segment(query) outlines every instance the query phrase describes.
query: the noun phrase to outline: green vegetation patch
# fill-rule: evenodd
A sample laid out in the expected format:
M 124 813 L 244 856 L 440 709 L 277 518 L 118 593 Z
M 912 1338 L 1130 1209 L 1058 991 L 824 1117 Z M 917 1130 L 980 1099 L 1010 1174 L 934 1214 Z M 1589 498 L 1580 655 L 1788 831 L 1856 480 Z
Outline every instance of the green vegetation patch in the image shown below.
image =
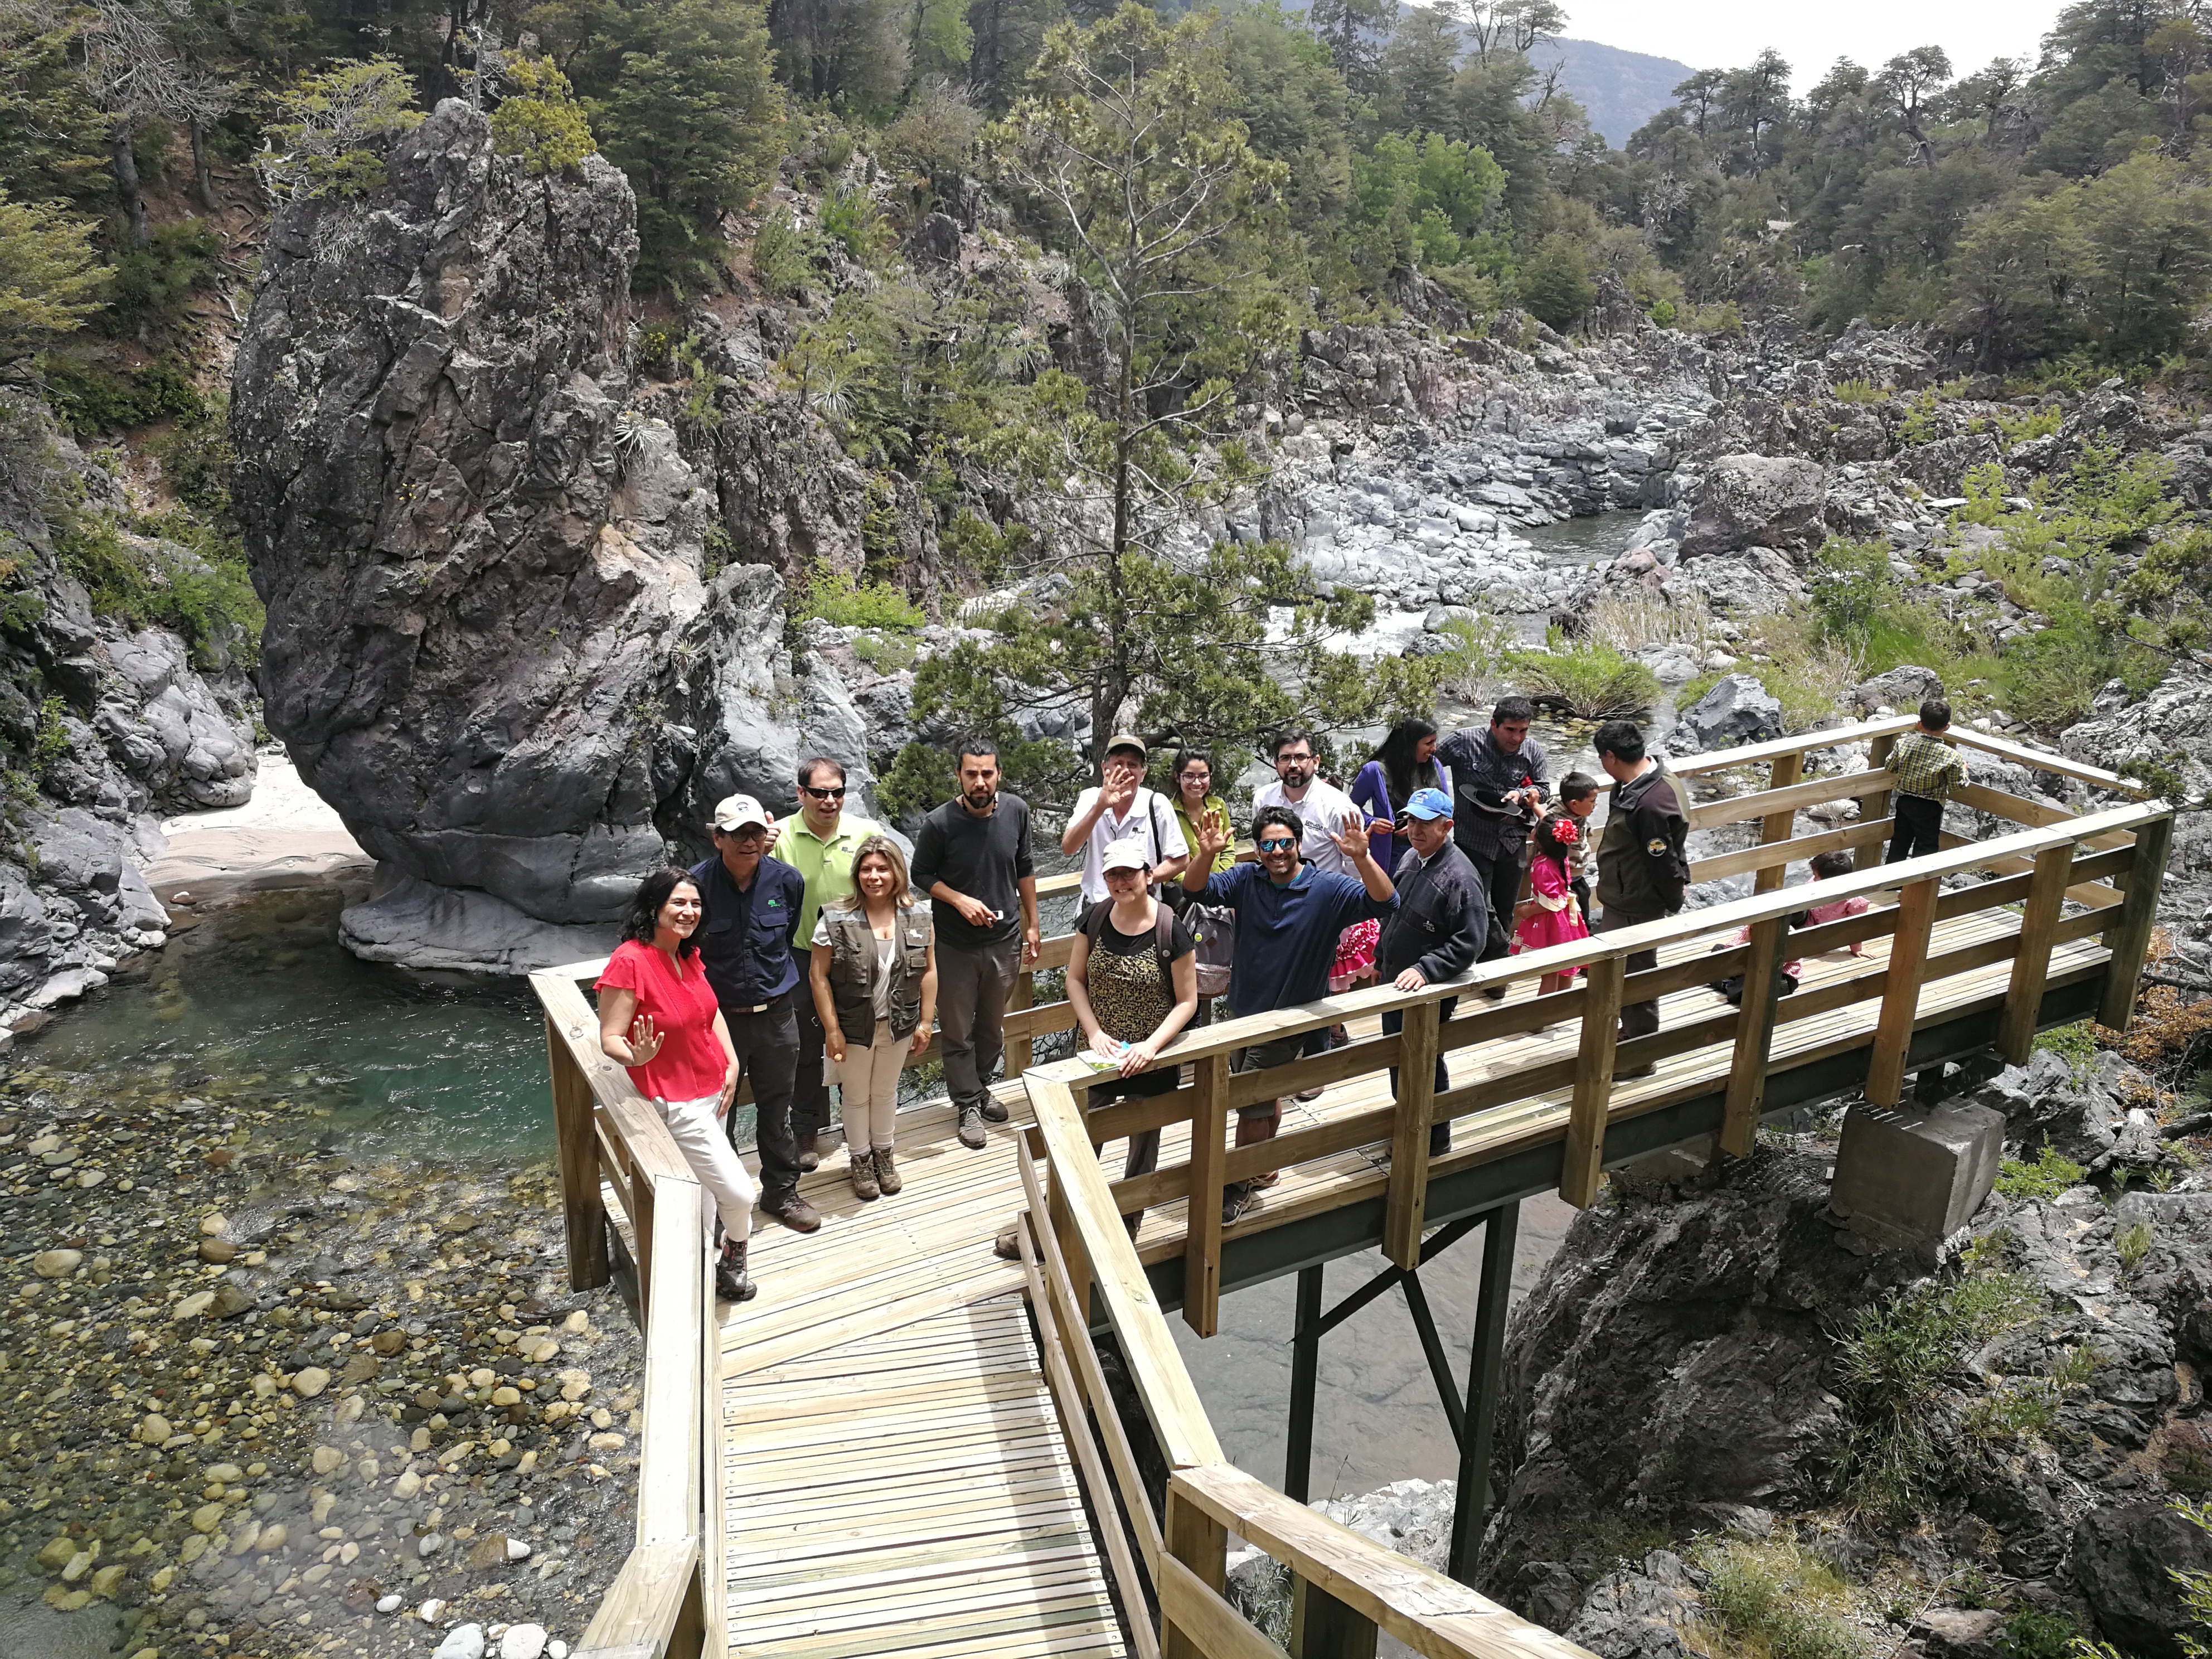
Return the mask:
M 2033 1161 L 2009 1158 L 2002 1159 L 1996 1182 L 1996 1190 L 2009 1200 L 2036 1198 L 2051 1200 L 2069 1188 L 2081 1184 L 2087 1176 L 2087 1167 L 2059 1153 L 2046 1142 Z

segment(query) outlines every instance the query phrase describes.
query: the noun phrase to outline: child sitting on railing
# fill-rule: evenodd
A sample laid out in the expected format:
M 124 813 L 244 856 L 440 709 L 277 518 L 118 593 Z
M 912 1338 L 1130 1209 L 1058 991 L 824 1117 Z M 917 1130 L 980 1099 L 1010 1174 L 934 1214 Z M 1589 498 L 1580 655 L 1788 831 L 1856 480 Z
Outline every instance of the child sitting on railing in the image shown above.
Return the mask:
M 1511 954 L 1530 951 L 1589 938 L 1589 930 L 1574 892 L 1574 860 L 1583 837 L 1577 817 L 1563 808 L 1547 816 L 1534 831 L 1530 874 L 1531 896 L 1515 907 L 1516 937 L 1510 948 Z M 1546 994 L 1567 988 L 1579 969 L 1571 967 L 1543 975 L 1537 993 Z
M 1814 905 L 1784 918 L 1785 931 L 1793 931 L 1863 914 L 1871 907 L 1865 896 L 1855 895 L 1829 902 Z M 1850 874 L 1853 868 L 1851 856 L 1842 850 L 1819 854 L 1810 862 L 1811 884 Z M 1792 959 L 1780 964 L 1778 994 L 1790 994 L 1799 988 L 1802 976 L 1802 961 Z M 1741 1006 L 1744 981 L 1740 974 L 1715 982 L 1711 988 L 1734 1006 Z M 1729 941 L 1714 947 L 1717 951 L 1744 946 L 1750 942 L 1751 929 L 1746 927 Z M 1852 956 L 1867 956 L 1863 943 L 1854 942 L 1848 947 Z

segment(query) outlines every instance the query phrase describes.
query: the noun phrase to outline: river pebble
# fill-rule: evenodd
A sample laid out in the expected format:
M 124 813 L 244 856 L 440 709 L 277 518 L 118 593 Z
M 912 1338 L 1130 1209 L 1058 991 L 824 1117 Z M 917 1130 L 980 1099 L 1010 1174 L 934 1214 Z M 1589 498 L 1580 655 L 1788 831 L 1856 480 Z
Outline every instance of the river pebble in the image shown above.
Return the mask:
M 432 1635 L 452 1620 L 441 1654 L 564 1659 L 548 1632 L 585 1626 L 633 1538 L 640 1346 L 611 1290 L 569 1292 L 553 1169 L 356 1154 L 327 1125 L 307 1079 L 240 1076 L 71 1077 L 38 1066 L 33 1043 L 0 1058 L 0 1236 L 26 1242 L 0 1266 L 0 1588 L 114 1621 L 117 1654 L 160 1659 L 329 1655 L 425 1659 Z M 52 1175 L 95 1166 L 109 1177 L 93 1188 Z

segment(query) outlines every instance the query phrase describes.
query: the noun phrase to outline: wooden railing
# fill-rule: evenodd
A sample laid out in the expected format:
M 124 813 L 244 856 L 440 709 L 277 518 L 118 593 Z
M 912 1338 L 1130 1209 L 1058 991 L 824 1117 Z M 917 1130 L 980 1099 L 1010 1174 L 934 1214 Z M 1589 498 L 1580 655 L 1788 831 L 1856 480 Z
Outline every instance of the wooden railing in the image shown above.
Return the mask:
M 635 1243 L 635 1285 L 645 1347 L 635 1544 L 585 1632 L 576 1659 L 687 1659 L 727 1651 L 721 1488 L 721 1358 L 714 1289 L 707 1261 L 705 1221 L 712 1205 L 672 1137 L 622 1068 L 599 1052 L 598 1018 L 568 969 L 531 976 L 544 1015 L 572 1287 L 593 1288 L 611 1277 L 601 1179 L 613 1189 Z
M 1101 1521 L 1102 1536 L 1140 1659 L 1279 1659 L 1279 1652 L 1226 1598 L 1226 1540 L 1231 1532 L 1287 1567 L 1292 1583 L 1290 1653 L 1297 1659 L 1374 1655 L 1376 1631 L 1385 1631 L 1431 1659 L 1588 1659 L 1583 1650 L 1425 1566 L 1387 1550 L 1228 1464 L 1118 1213 L 1081 1109 L 1066 1084 L 1036 1070 L 1025 1080 L 1042 1163 L 1023 1137 L 1018 1153 L 1030 1204 L 1017 1232 L 1050 1381 L 1064 1428 Z M 1164 1511 L 1157 1511 L 1106 1382 L 1086 1315 L 1096 1292 L 1167 1469 Z
M 1878 861 L 1891 824 L 1882 811 L 1895 775 L 1881 767 L 1802 781 L 1798 771 L 1808 750 L 1871 739 L 1877 750 L 1911 720 L 1893 719 L 1699 758 L 1675 769 L 1689 777 L 1766 765 L 1767 788 L 1693 806 L 1692 827 L 1757 823 L 1756 845 L 1695 861 L 1692 879 L 1754 873 L 1751 896 L 1644 926 L 1480 965 L 1457 980 L 1409 994 L 1377 987 L 1185 1033 L 1157 1063 L 1188 1065 L 1190 1080 L 1171 1092 L 1105 1107 L 1086 1118 L 1094 1145 L 1179 1122 L 1191 1126 L 1188 1160 L 1112 1183 L 1114 1203 L 1125 1214 L 1186 1198 L 1184 1317 L 1203 1336 L 1215 1329 L 1223 1227 L 1214 1195 L 1225 1185 L 1383 1140 L 1392 1148 L 1382 1249 L 1401 1268 L 1417 1264 L 1430 1175 L 1429 1127 L 1570 1090 L 1561 1196 L 1581 1207 L 1595 1200 L 1616 1073 L 1719 1043 L 1732 1044 L 1720 1146 L 1738 1157 L 1751 1151 L 1777 1029 L 1866 1001 L 1881 1003 L 1873 1030 L 1845 1046 L 1870 1046 L 1865 1096 L 1877 1104 L 1899 1100 L 1923 986 L 2010 958 L 2014 964 L 1999 1047 L 2009 1060 L 2024 1060 L 2055 946 L 2100 934 L 2112 957 L 2098 1018 L 2124 1026 L 2147 947 L 2172 824 L 2162 802 L 2122 806 L 2081 817 L 1990 789 L 1972 788 L 1965 804 L 2033 828 L 1889 866 Z M 1242 1147 L 1224 1148 L 1225 1123 L 1233 1109 L 1389 1069 L 1398 1071 L 1397 1096 L 1388 1103 Z M 1571 1020 L 1579 1029 L 1573 1050 L 1434 1092 L 1435 1057 Z M 1785 866 L 1838 848 L 1856 848 L 1864 867 L 1820 884 L 1820 902 L 1897 896 L 1863 915 L 1790 933 L 1784 919 L 1807 903 L 1803 890 L 1783 890 Z M 1388 1012 L 1402 1017 L 1403 1029 L 1267 1071 L 1231 1072 L 1235 1050 Z M 1741 1008 L 1723 1006 L 1623 1042 L 1618 1037 L 1620 1008 L 1741 974 L 1747 982 Z M 1891 953 L 1782 999 L 1781 963 L 1884 937 Z M 1936 923 L 2021 905 L 2019 926 L 1930 954 Z M 1546 996 L 1469 1007 L 1468 995 L 1582 966 L 1584 983 Z M 1858 801 L 1860 822 L 1793 836 L 1796 813 L 1811 805 Z M 2112 774 L 2007 744 L 2001 750 L 2122 793 L 2141 791 Z M 1080 1096 L 1098 1078 L 1079 1060 L 1041 1068 Z M 1628 972 L 1627 957 L 1650 951 L 1674 956 L 1655 969 Z M 1945 880 L 1978 873 L 1990 878 L 1944 893 Z M 1530 1138 L 1560 1138 L 1558 1122 L 1531 1128 Z M 1438 1004 L 1459 998 L 1456 1017 L 1440 1020 Z

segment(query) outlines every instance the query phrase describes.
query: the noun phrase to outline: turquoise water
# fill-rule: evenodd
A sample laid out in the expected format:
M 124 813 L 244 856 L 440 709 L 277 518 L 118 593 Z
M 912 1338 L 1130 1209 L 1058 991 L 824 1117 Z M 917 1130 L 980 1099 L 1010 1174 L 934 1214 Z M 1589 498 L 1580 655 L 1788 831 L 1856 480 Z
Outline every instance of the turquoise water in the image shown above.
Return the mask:
M 328 885 L 247 896 L 210 906 L 137 970 L 64 1011 L 50 1028 L 19 1045 L 15 1063 L 72 1073 L 163 1078 L 186 1091 L 293 1104 L 302 1128 L 356 1151 L 528 1159 L 550 1153 L 551 1133 L 542 1026 L 526 983 L 514 980 L 433 983 L 396 969 L 359 961 L 337 943 L 337 915 L 354 894 Z

